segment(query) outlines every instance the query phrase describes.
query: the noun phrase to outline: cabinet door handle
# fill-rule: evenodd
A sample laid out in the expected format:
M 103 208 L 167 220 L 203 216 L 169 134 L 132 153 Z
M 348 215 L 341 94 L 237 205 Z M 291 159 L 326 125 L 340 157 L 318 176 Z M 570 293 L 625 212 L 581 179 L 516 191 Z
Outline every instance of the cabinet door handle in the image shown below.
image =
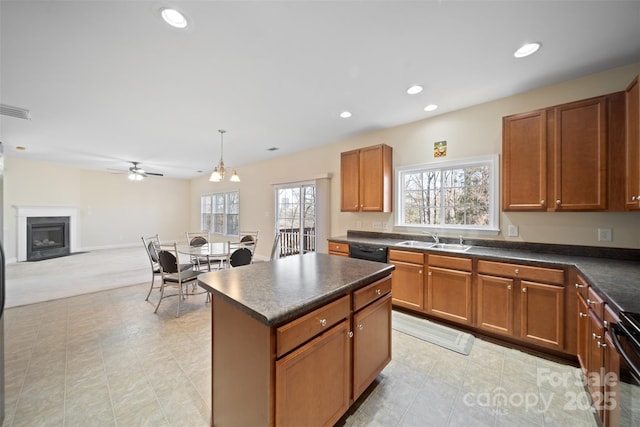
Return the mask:
M 348 336 L 350 338 L 352 338 L 354 334 L 353 331 L 349 331 Z
M 559 199 L 556 200 L 556 205 L 560 205 L 561 204 L 561 200 Z
M 588 314 L 587 314 L 580 312 L 579 313 L 579 317 L 582 318 L 588 317 Z
M 364 327 L 363 324 L 358 324 L 358 330 L 363 330 Z
M 597 343 L 598 348 L 604 348 L 608 347 L 606 343 L 598 342 Z
M 592 337 L 594 340 L 602 338 L 602 336 L 601 335 L 597 335 L 594 331 L 594 333 L 592 333 Z
M 525 287 L 523 287 L 522 290 L 522 292 L 526 293 L 527 292 L 527 288 Z
M 595 302 L 593 301 L 588 298 L 586 299 L 586 303 L 589 307 L 590 306 Z
M 635 201 L 637 200 L 639 196 L 632 196 L 631 199 L 631 201 Z
M 319 321 L 321 326 L 324 327 L 327 325 L 327 320 L 325 319 L 320 319 L 320 321 Z
M 432 272 L 430 270 L 428 273 L 429 276 L 432 276 Z
M 577 289 L 581 288 L 585 288 L 586 286 L 587 285 L 583 285 L 576 283 L 575 282 L 575 286 Z
M 507 288 L 508 290 L 512 290 L 512 285 L 508 285 Z
M 423 271 L 421 270 L 419 270 L 419 274 L 423 274 Z
M 376 289 L 375 292 L 376 295 L 381 295 L 381 291 L 380 289 Z

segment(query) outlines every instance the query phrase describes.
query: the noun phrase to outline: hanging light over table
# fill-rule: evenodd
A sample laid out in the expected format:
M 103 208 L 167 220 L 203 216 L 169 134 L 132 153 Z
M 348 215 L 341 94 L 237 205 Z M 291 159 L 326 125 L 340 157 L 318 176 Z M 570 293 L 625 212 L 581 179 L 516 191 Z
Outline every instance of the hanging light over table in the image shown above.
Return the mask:
M 221 155 L 220 160 L 218 165 L 216 165 L 208 181 L 215 182 L 220 182 L 224 180 L 226 169 L 224 165 L 223 158 L 223 136 L 226 131 L 221 129 L 217 131 L 221 134 Z M 230 181 L 235 182 L 240 182 L 240 179 L 235 169 L 230 177 Z

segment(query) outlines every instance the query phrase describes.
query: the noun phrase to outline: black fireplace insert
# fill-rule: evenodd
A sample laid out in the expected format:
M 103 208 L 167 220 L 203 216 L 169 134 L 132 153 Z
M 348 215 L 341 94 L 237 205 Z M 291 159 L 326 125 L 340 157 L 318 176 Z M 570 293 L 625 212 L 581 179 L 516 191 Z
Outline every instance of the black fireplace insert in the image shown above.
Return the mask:
M 70 217 L 27 217 L 27 261 L 34 261 L 58 257 L 65 256 L 70 254 L 70 243 L 69 239 L 70 231 Z

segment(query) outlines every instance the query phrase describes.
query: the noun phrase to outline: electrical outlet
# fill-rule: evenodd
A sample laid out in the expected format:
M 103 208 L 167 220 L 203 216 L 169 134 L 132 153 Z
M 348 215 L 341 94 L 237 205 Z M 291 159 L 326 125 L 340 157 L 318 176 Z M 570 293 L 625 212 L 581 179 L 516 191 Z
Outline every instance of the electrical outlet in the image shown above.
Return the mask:
M 514 225 L 509 225 L 508 228 L 508 236 L 511 237 L 517 237 L 519 233 L 518 232 L 518 226 Z
M 361 229 L 362 227 L 362 221 L 358 220 L 356 223 L 356 228 Z
M 382 228 L 385 230 L 389 229 L 388 228 L 388 224 L 387 222 L 383 222 L 382 224 Z
M 612 229 L 608 228 L 598 228 L 598 241 L 607 242 L 611 242 L 612 240 Z
M 382 223 L 380 222 L 372 222 L 372 228 L 375 229 L 380 229 L 382 227 Z

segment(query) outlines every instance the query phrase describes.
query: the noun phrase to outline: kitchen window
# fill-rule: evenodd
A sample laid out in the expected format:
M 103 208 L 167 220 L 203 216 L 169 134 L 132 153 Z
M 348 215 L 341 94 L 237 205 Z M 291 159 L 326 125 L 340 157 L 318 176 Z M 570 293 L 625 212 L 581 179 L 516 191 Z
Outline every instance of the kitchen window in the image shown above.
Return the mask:
M 201 196 L 201 230 L 210 232 L 212 234 L 235 236 L 239 235 L 239 191 L 230 191 L 232 192 L 217 193 Z
M 463 230 L 468 229 L 477 230 L 498 231 L 498 155 L 446 162 L 403 167 L 396 169 L 397 196 L 396 201 L 396 227 L 418 227 L 428 229 L 452 229 Z

